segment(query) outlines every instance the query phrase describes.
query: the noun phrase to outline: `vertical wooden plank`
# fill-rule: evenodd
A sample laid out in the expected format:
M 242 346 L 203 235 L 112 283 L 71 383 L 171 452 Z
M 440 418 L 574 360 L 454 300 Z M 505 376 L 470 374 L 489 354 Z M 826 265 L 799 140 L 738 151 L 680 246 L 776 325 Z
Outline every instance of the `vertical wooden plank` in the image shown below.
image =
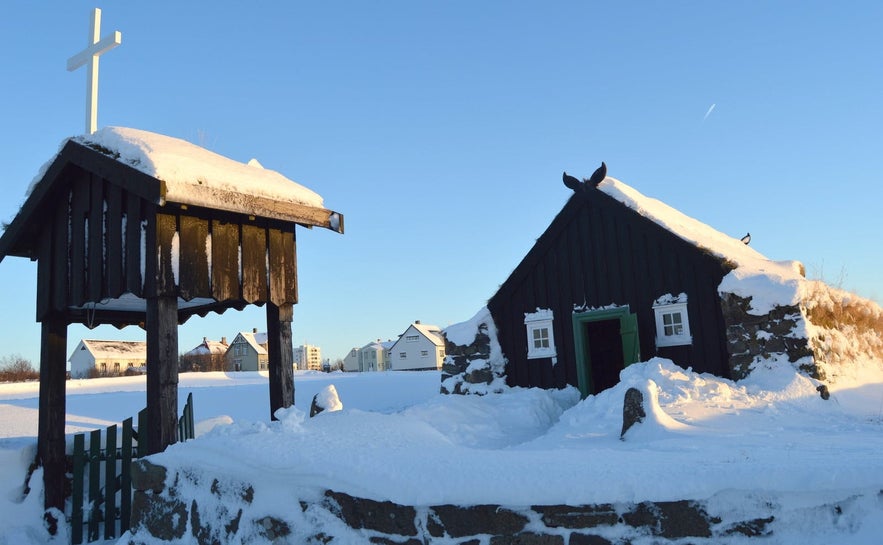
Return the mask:
M 268 229 L 269 283 L 269 300 L 278 306 L 286 304 L 296 304 L 298 291 L 295 237 L 293 232 L 287 233 L 277 229 Z
M 88 527 L 88 539 L 90 542 L 99 540 L 100 500 L 101 496 L 100 492 L 101 442 L 101 430 L 95 430 L 90 433 L 89 462 L 89 488 L 88 495 L 90 506 L 90 511 Z
M 74 438 L 74 443 L 72 461 L 71 535 L 72 545 L 77 545 L 83 542 L 83 526 L 84 472 L 86 456 L 85 447 L 85 434 L 77 434 Z
M 69 192 L 58 204 L 53 217 L 52 234 L 52 250 L 50 278 L 52 288 L 51 301 L 51 306 L 54 311 L 61 311 L 67 308 L 69 284 L 70 284 L 69 239 L 70 203 L 72 197 Z
M 143 284 L 141 272 L 142 220 L 141 200 L 136 195 L 128 193 L 126 199 L 125 232 L 125 289 L 134 295 L 141 296 L 143 292 Z
M 70 244 L 70 282 L 69 303 L 74 306 L 82 306 L 86 300 L 86 284 L 85 279 L 87 264 L 86 255 L 88 240 L 88 236 L 86 224 L 89 201 L 90 185 L 88 179 L 84 178 L 79 180 L 74 184 L 71 208 Z
M 149 436 L 148 432 L 149 428 L 148 412 L 147 408 L 140 410 L 137 416 L 138 418 L 138 424 L 137 439 L 138 443 L 137 448 L 138 448 L 137 457 L 140 458 L 148 455 L 150 451 L 149 446 Z
M 268 302 L 266 306 L 267 320 L 268 343 L 269 394 L 270 400 L 270 416 L 272 420 L 276 420 L 275 414 L 278 409 L 290 407 L 294 404 L 293 357 L 291 324 L 293 319 L 293 304 L 278 305 Z
M 105 463 L 104 488 L 104 540 L 116 537 L 116 503 L 117 481 L 116 477 L 117 447 L 117 425 L 112 425 L 106 429 L 105 453 L 104 458 Z
M 36 307 L 36 321 L 41 322 L 51 311 L 52 279 L 52 257 L 53 225 L 50 221 L 42 230 L 39 239 L 39 245 L 37 251 L 37 284 Z
M 131 498 L 132 494 L 131 485 L 131 466 L 133 458 L 133 419 L 130 417 L 122 422 L 121 464 L 120 487 L 120 535 L 126 532 L 129 528 L 131 524 Z
M 156 214 L 156 238 L 155 247 L 148 246 L 148 254 L 150 259 L 156 259 L 156 296 L 177 296 L 177 290 L 175 274 L 176 263 L 172 263 L 176 257 L 173 253 L 173 240 L 177 231 L 177 221 L 175 216 L 167 214 Z
M 178 339 L 177 324 L 177 297 L 148 297 L 146 319 L 147 341 L 147 413 L 149 424 L 147 432 L 148 440 L 148 454 L 162 452 L 167 446 L 176 442 L 177 438 Z
M 66 377 L 67 324 L 57 318 L 42 321 L 41 344 L 38 431 L 38 452 L 44 471 L 44 504 L 46 509 L 54 508 L 64 511 L 65 496 L 64 491 L 66 456 L 66 446 L 64 433 L 66 413 L 66 401 L 65 397 Z
M 123 198 L 122 191 L 117 185 L 107 184 L 106 191 L 107 211 L 105 215 L 105 222 L 104 226 L 106 246 L 105 257 L 105 296 L 113 298 L 119 297 L 124 291 L 123 258 Z
M 88 233 L 89 239 L 87 261 L 87 275 L 86 279 L 87 289 L 87 301 L 99 302 L 102 298 L 104 278 L 104 254 L 106 242 L 104 227 L 104 218 L 105 212 L 104 207 L 103 180 L 96 175 L 92 175 L 90 185 L 90 197 L 88 213 Z
M 214 219 L 211 224 L 212 256 L 211 274 L 212 278 L 212 295 L 218 301 L 225 301 L 240 298 L 239 269 L 239 225 L 230 223 L 224 223 Z
M 204 219 L 181 215 L 179 219 L 180 253 L 179 276 L 179 294 L 186 301 L 199 297 L 211 297 L 210 275 L 207 250 L 207 240 L 209 229 L 208 221 Z
M 244 224 L 242 230 L 242 298 L 249 303 L 263 302 L 267 300 L 267 235 L 265 229 L 254 225 Z

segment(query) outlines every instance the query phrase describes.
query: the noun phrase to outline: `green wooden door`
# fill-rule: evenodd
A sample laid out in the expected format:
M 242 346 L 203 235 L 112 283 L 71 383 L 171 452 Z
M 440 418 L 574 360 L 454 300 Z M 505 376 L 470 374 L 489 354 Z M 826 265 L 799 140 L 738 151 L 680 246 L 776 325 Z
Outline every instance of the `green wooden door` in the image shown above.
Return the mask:
M 586 331 L 586 324 L 590 322 L 612 320 L 619 320 L 619 333 L 621 338 L 623 359 L 622 368 L 633 363 L 640 361 L 640 348 L 637 321 L 636 315 L 629 312 L 629 306 L 615 308 L 575 313 L 572 318 L 574 341 L 575 358 L 577 369 L 578 386 L 583 398 L 596 392 L 592 379 L 592 365 L 588 335 Z

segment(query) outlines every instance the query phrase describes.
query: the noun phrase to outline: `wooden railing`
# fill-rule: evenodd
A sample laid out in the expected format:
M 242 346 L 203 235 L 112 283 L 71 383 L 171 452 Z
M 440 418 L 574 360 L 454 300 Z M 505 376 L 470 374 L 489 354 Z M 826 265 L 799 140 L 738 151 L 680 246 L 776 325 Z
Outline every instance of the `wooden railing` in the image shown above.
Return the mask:
M 131 462 L 147 454 L 147 410 L 143 409 L 138 415 L 138 428 L 134 429 L 131 417 L 123 421 L 121 435 L 116 424 L 105 429 L 103 440 L 101 429 L 89 432 L 88 451 L 86 445 L 86 434 L 75 434 L 72 457 L 71 510 L 70 519 L 72 544 L 76 545 L 101 539 L 107 540 L 119 537 L 130 527 L 132 493 L 131 482 Z M 192 392 L 188 397 L 178 424 L 178 442 L 194 438 Z

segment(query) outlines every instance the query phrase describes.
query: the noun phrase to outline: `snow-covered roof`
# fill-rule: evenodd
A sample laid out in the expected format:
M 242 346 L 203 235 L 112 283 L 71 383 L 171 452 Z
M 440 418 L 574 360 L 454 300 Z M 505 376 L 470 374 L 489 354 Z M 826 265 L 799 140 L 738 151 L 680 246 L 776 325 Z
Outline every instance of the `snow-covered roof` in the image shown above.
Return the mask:
M 84 347 L 92 354 L 95 359 L 102 359 L 123 358 L 130 359 L 137 358 L 146 359 L 146 342 L 140 341 L 118 341 L 90 340 L 84 339 L 80 341 Z
M 751 306 L 754 311 L 762 314 L 779 305 L 794 305 L 799 300 L 801 286 L 803 282 L 802 265 L 795 261 L 773 261 L 739 240 L 721 232 L 685 214 L 656 199 L 648 197 L 617 179 L 607 177 L 597 188 L 604 193 L 686 241 L 734 265 L 735 269 L 725 276 L 719 287 L 719 291 L 752 298 Z
M 272 170 L 262 168 L 256 161 L 249 164 L 238 162 L 181 139 L 132 128 L 114 127 L 105 127 L 90 135 L 75 136 L 72 140 L 111 155 L 117 160 L 166 183 L 164 197 L 166 201 L 223 209 L 228 203 L 221 199 L 230 193 L 239 193 L 263 197 L 277 201 L 294 203 L 323 208 L 323 200 L 318 194 Z
M 444 346 L 444 340 L 441 334 L 441 330 L 438 326 L 419 323 L 416 323 L 411 326 L 417 330 L 437 346 Z
M 259 354 L 264 355 L 268 353 L 263 345 L 266 345 L 268 341 L 266 332 L 261 333 L 251 332 L 240 332 L 239 335 Z
M 228 344 L 219 341 L 215 341 L 206 339 L 196 347 L 186 353 L 185 356 L 195 356 L 215 354 L 223 355 L 228 350 Z

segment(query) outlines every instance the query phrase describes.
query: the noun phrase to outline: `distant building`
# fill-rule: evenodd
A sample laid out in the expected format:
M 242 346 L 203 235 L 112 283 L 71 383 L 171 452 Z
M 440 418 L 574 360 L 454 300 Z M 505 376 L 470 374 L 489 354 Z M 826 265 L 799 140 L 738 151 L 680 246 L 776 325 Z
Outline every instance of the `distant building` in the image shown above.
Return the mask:
M 116 341 L 84 340 L 80 341 L 69 359 L 72 378 L 85 378 L 91 376 L 116 376 L 124 374 L 129 370 L 136 372 L 146 372 L 146 342 L 140 341 Z
M 205 336 L 202 343 L 181 356 L 179 367 L 180 371 L 224 371 L 229 370 L 229 364 L 226 357 L 226 353 L 229 347 L 225 336 L 219 341 L 208 340 Z
M 359 350 L 359 371 L 384 371 L 389 370 L 389 351 L 394 343 L 392 341 L 382 342 L 378 340 L 367 344 Z
M 437 326 L 421 324 L 419 320 L 409 326 L 403 334 L 388 348 L 388 370 L 440 370 L 445 356 L 445 343 L 440 330 Z
M 250 371 L 267 370 L 268 366 L 267 333 L 258 333 L 256 328 L 250 332 L 241 332 L 236 335 L 226 351 L 226 357 L 228 365 L 228 369 L 232 371 Z
M 295 366 L 298 370 L 313 370 L 322 371 L 321 351 L 320 347 L 312 345 L 305 344 L 294 348 L 293 353 L 293 359 Z
M 361 371 L 359 364 L 360 349 L 354 346 L 343 359 L 344 371 L 347 372 L 356 372 Z

